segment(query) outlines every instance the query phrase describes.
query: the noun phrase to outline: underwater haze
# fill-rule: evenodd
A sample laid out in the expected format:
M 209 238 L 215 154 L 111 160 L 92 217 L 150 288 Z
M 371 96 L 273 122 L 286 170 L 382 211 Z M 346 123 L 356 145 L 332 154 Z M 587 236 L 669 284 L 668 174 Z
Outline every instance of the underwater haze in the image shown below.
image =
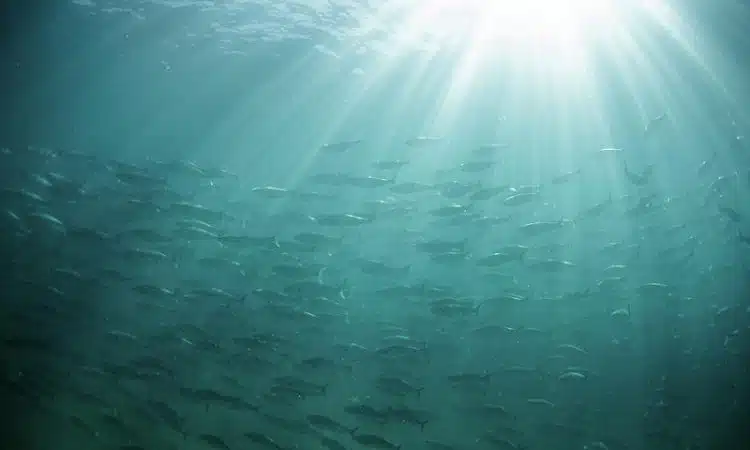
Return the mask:
M 750 3 L 727 0 L 518 0 L 86 0 L 12 1 L 0 6 L 0 90 L 4 99 L 0 127 L 0 396 L 5 413 L 0 423 L 0 449 L 19 450 L 705 450 L 750 448 L 746 428 L 750 422 L 750 38 Z

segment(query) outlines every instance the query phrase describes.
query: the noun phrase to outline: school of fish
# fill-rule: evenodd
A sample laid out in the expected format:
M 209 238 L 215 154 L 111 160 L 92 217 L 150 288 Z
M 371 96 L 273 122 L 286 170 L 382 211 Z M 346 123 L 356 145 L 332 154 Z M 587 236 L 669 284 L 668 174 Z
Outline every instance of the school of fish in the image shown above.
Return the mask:
M 490 183 L 481 174 L 493 170 L 510 146 L 497 142 L 466 150 L 463 163 L 438 169 L 430 180 L 404 178 L 410 155 L 444 144 L 439 137 L 416 137 L 403 141 L 404 158 L 370 161 L 367 173 L 307 173 L 296 186 L 255 185 L 240 174 L 187 161 L 120 161 L 78 151 L 35 147 L 2 149 L 2 315 L 2 395 L 36 448 L 76 449 L 337 450 L 706 449 L 749 416 L 737 390 L 746 389 L 750 309 L 748 293 L 750 234 L 748 199 L 750 164 L 723 172 L 715 160 L 728 152 L 749 155 L 741 136 L 694 168 L 690 191 L 670 192 L 658 184 L 661 167 L 633 165 L 624 148 L 591 149 L 591 158 L 614 160 L 626 192 L 597 191 L 598 202 L 555 208 L 556 198 L 585 187 L 590 166 L 566 172 L 536 184 Z M 327 143 L 315 152 L 323 159 L 360 150 L 366 139 Z M 658 132 L 659 117 L 648 124 L 643 136 Z

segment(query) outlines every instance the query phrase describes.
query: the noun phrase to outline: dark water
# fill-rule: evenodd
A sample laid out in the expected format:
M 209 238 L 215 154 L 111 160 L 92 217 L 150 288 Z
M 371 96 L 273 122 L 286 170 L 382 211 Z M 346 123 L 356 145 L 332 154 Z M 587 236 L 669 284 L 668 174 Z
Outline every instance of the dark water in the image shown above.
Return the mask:
M 742 449 L 748 417 L 748 348 L 750 332 L 750 133 L 749 6 L 742 2 L 620 3 L 618 13 L 581 24 L 572 35 L 557 30 L 559 16 L 536 11 L 525 26 L 478 2 L 103 2 L 5 2 L 0 17 L 2 120 L 0 127 L 1 334 L 2 447 L 17 449 L 619 449 Z

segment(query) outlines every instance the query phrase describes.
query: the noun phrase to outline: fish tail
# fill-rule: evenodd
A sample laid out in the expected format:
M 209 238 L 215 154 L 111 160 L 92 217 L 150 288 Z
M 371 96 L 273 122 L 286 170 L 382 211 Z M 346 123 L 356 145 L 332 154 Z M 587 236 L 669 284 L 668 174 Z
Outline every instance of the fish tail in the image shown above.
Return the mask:
M 355 427 L 353 428 L 349 431 L 349 434 L 352 436 L 356 435 L 355 434 L 359 429 L 359 427 Z
M 418 422 L 420 426 L 420 430 L 423 431 L 424 431 L 425 426 L 429 421 L 427 420 L 422 421 Z
M 424 389 L 424 387 L 416 389 L 417 398 L 421 398 L 421 394 Z

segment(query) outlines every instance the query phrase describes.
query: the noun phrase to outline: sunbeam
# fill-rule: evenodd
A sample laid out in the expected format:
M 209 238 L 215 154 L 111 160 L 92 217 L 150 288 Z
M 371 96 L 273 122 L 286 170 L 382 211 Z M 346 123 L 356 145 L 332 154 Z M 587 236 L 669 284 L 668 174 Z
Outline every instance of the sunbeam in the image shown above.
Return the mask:
M 460 45 L 469 51 L 482 53 L 511 52 L 519 49 L 544 49 L 542 57 L 551 58 L 560 56 L 560 49 L 585 44 L 586 39 L 594 39 L 600 30 L 611 28 L 615 21 L 619 20 L 620 2 L 613 0 L 575 0 L 561 1 L 539 0 L 514 1 L 502 0 L 492 2 L 477 0 L 431 0 L 418 2 L 402 1 L 391 2 L 380 10 L 382 15 L 393 17 L 397 14 L 401 19 L 400 32 L 413 38 L 420 36 L 432 40 L 443 46 Z

